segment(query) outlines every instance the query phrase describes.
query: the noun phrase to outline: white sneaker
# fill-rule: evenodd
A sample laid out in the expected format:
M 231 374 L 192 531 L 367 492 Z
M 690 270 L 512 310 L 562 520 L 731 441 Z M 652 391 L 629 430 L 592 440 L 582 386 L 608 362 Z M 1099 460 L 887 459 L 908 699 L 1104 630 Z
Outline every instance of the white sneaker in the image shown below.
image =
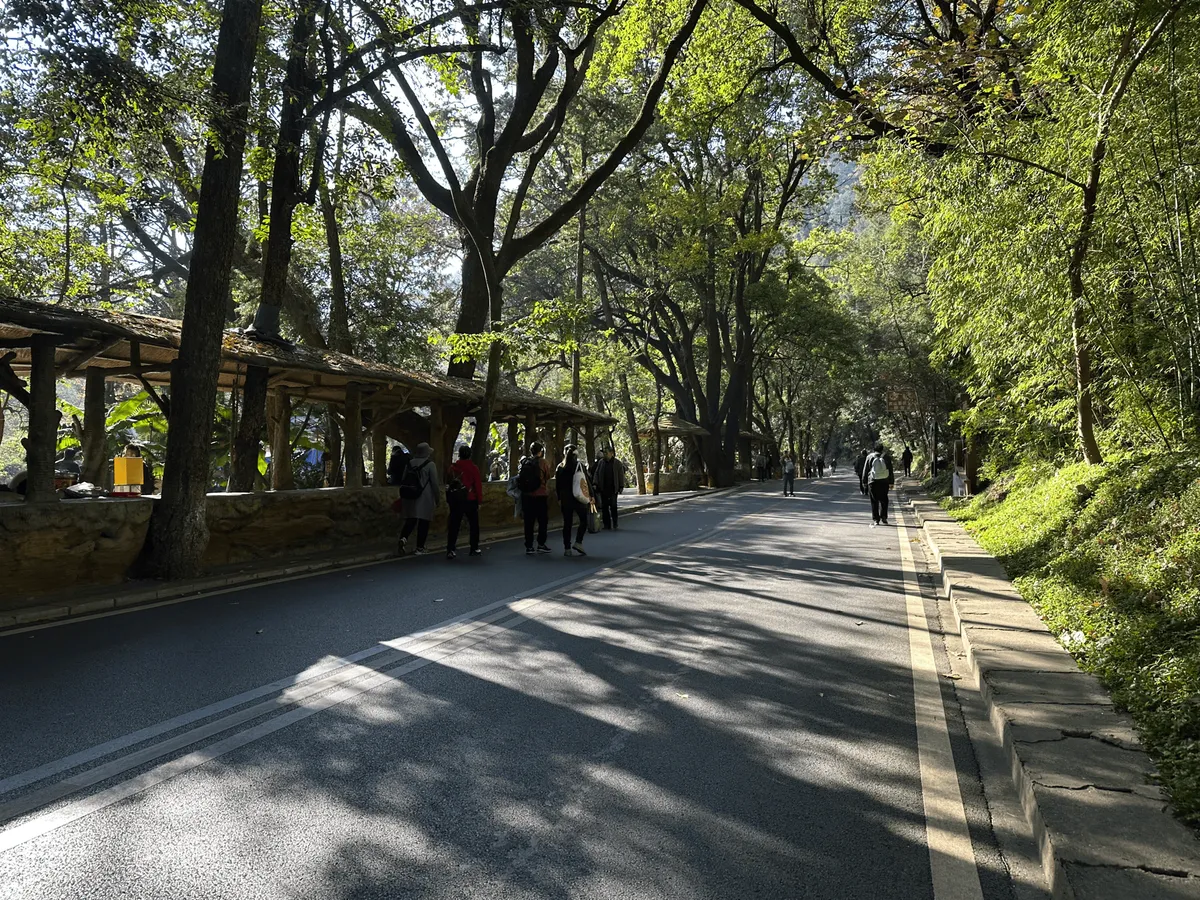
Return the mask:
M 583 556 L 587 555 L 581 543 L 577 542 L 573 544 L 573 549 L 578 555 Z

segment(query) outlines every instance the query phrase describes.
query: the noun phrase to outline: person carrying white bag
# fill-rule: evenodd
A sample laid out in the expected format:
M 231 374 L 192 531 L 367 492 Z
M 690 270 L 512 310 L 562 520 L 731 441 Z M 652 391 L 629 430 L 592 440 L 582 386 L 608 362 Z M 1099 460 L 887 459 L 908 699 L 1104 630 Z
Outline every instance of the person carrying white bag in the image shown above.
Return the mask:
M 564 450 L 564 458 L 556 473 L 556 490 L 563 519 L 564 556 L 572 556 L 573 552 L 581 556 L 587 555 L 583 547 L 583 539 L 586 532 L 589 513 L 595 515 L 595 509 L 585 468 L 578 458 L 575 445 L 568 445 Z M 571 540 L 572 525 L 574 519 L 578 520 L 574 544 Z

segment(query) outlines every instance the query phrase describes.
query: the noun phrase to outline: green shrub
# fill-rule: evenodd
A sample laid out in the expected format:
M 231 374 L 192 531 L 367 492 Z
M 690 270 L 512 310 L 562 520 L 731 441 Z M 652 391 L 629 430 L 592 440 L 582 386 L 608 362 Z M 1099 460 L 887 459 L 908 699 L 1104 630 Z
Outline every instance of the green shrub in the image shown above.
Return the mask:
M 1200 478 L 1193 455 L 1165 455 L 1098 466 L 1076 465 L 1056 470 L 1028 465 L 999 477 L 988 492 L 967 502 L 945 503 L 985 548 L 1000 559 L 1016 586 L 1084 669 L 1097 675 L 1112 693 L 1116 704 L 1130 712 L 1180 816 L 1194 826 L 1200 825 Z

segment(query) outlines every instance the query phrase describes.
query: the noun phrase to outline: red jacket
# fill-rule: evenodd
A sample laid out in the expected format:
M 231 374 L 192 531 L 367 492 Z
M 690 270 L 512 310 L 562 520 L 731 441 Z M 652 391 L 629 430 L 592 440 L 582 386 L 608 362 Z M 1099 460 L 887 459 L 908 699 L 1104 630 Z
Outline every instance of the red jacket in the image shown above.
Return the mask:
M 467 494 L 465 499 L 478 501 L 482 500 L 482 480 L 480 471 L 472 460 L 460 459 L 451 465 L 450 471 L 455 474 L 467 489 Z

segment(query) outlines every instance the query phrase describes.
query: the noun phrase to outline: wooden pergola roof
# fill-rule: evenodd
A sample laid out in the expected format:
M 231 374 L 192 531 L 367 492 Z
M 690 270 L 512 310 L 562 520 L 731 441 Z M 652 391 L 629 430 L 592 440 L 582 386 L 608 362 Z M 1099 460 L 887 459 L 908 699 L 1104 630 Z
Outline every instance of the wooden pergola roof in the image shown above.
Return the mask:
M 27 370 L 31 362 L 30 339 L 37 334 L 55 335 L 59 339 L 55 353 L 56 375 L 67 378 L 87 368 L 104 368 L 108 377 L 162 387 L 170 384 L 171 366 L 178 355 L 182 326 L 179 320 L 97 308 L 84 312 L 61 306 L 0 297 L 0 355 L 17 371 Z M 348 385 L 357 385 L 363 392 L 363 407 L 389 413 L 432 403 L 460 404 L 473 411 L 483 399 L 482 383 L 432 373 L 414 372 L 300 344 L 280 344 L 256 341 L 236 331 L 224 332 L 217 389 L 229 392 L 243 383 L 248 365 L 267 367 L 272 388 L 286 388 L 295 399 L 338 404 L 344 402 Z M 612 423 L 611 417 L 501 382 L 494 417 L 500 421 L 537 412 L 538 416 L 568 423 Z
M 707 437 L 710 433 L 705 429 L 673 413 L 664 413 L 657 419 L 657 431 L 661 436 L 670 437 Z M 648 437 L 653 437 L 656 430 L 654 421 L 652 421 L 639 429 L 639 436 Z

